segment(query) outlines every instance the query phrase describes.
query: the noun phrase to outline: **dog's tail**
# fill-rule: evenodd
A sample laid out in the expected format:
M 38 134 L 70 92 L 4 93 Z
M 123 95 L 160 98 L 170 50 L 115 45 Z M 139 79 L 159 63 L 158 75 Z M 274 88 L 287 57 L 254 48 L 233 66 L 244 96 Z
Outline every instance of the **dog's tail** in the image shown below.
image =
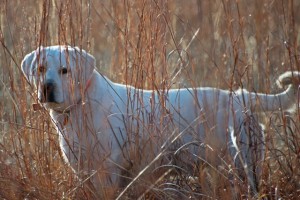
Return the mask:
M 283 92 L 276 94 L 266 94 L 256 93 L 254 99 L 255 97 L 256 102 L 260 105 L 256 107 L 256 111 L 265 111 L 269 112 L 278 111 L 284 111 L 293 112 L 297 109 L 295 109 L 299 102 L 298 97 L 299 97 L 298 93 L 299 91 L 298 89 L 300 85 L 300 72 L 298 71 L 288 71 L 279 76 L 279 77 L 276 82 L 279 87 L 282 88 L 286 88 Z
M 279 77 L 276 82 L 279 88 L 284 88 L 286 86 L 290 85 L 294 87 L 294 89 L 298 89 L 298 88 L 300 84 L 300 72 L 298 71 L 290 71 L 286 72 L 279 76 Z

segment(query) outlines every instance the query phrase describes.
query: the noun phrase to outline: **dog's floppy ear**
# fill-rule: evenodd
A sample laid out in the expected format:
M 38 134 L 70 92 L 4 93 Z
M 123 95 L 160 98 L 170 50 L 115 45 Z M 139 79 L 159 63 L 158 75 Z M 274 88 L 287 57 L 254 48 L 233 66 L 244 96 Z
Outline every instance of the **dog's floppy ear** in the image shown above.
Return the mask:
M 75 53 L 78 55 L 80 55 L 80 65 L 85 69 L 82 69 L 81 74 L 81 78 L 84 79 L 80 81 L 83 81 L 85 83 L 90 79 L 92 75 L 95 68 L 95 61 L 96 63 L 94 56 L 93 56 L 85 51 L 85 50 L 78 48 L 80 47 L 75 47 Z
M 22 61 L 21 66 L 22 71 L 26 78 L 29 82 L 31 85 L 33 82 L 33 65 L 36 59 L 36 51 L 34 51 L 26 55 Z

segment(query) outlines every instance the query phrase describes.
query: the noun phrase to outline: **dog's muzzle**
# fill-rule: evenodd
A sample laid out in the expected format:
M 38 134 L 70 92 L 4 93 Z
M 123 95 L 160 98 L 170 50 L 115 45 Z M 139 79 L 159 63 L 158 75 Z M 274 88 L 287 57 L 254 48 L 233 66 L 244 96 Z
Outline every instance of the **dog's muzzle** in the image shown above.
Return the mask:
M 41 103 L 57 103 L 56 99 L 55 98 L 56 85 L 55 85 L 54 81 L 48 80 L 50 81 L 45 82 L 42 87 L 43 87 L 42 90 L 42 94 L 39 100 L 40 100 Z

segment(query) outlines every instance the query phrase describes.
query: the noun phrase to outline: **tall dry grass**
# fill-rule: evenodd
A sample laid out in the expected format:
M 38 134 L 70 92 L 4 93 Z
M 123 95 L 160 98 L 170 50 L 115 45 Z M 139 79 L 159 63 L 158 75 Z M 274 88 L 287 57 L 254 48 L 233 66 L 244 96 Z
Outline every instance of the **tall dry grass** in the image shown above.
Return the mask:
M 117 82 L 124 83 L 147 89 L 165 89 L 190 86 L 212 86 L 231 90 L 241 87 L 249 90 L 270 93 L 278 91 L 274 83 L 279 74 L 288 70 L 299 70 L 299 49 L 300 1 L 294 0 L 285 1 L 281 0 L 239 0 L 185 1 L 173 0 L 165 1 L 149 0 L 100 1 L 90 0 L 76 1 L 72 0 L 16 1 L 0 0 L 0 7 L 0 120 L 0 199 L 95 199 L 95 191 L 88 185 L 80 183 L 67 164 L 63 163 L 57 140 L 57 136 L 49 116 L 45 110 L 34 112 L 30 104 L 37 101 L 35 91 L 29 87 L 20 72 L 20 63 L 25 54 L 41 45 L 67 44 L 79 46 L 89 51 L 96 57 L 98 70 Z M 298 110 L 296 115 L 268 113 L 258 117 L 266 124 L 266 157 L 264 162 L 263 175 L 259 188 L 259 198 L 280 199 L 300 199 L 300 160 L 299 115 Z M 176 199 L 180 193 L 182 199 L 242 199 L 248 196 L 249 190 L 243 180 L 231 178 L 232 174 L 226 172 L 230 165 L 225 165 L 221 168 L 215 168 L 212 161 L 192 165 L 192 171 L 184 171 L 184 166 L 179 167 L 169 166 L 172 172 L 153 179 L 143 187 L 148 193 L 138 192 L 138 184 L 132 184 L 120 198 L 126 199 L 137 198 Z M 136 166 L 131 174 L 133 179 L 145 166 Z M 139 155 L 134 162 L 139 164 Z

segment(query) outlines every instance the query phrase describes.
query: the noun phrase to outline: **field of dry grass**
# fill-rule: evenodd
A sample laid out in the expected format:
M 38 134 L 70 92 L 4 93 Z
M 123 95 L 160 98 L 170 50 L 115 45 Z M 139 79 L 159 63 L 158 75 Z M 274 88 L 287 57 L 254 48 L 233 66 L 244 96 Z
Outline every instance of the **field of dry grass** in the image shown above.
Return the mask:
M 211 0 L 203 1 L 191 0 L 187 1 L 175 0 L 164 1 L 160 0 L 125 0 L 121 1 L 99 0 L 42 0 L 14 1 L 0 0 L 0 199 L 95 199 L 94 190 L 85 184 L 80 184 L 67 164 L 63 162 L 57 139 L 57 134 L 49 116 L 44 110 L 34 112 L 31 106 L 37 99 L 35 91 L 29 87 L 21 72 L 20 63 L 24 56 L 41 45 L 67 44 L 84 48 L 96 57 L 98 70 L 114 81 L 146 89 L 211 86 L 231 90 L 243 88 L 256 92 L 272 93 L 280 91 L 275 84 L 276 77 L 288 70 L 300 70 L 299 48 L 300 40 L 300 0 Z M 300 150 L 299 111 L 295 114 L 277 113 L 266 113 L 258 117 L 266 124 L 266 154 L 263 166 L 263 176 L 259 186 L 259 198 L 280 199 L 300 199 Z M 194 168 L 194 176 L 187 178 L 184 171 L 167 176 L 150 184 L 148 193 L 140 194 L 140 199 L 176 199 L 173 194 L 180 193 L 182 199 L 245 199 L 249 192 L 243 181 L 230 178 L 228 174 L 212 167 L 205 162 Z M 134 183 L 121 198 L 126 199 L 137 198 Z

